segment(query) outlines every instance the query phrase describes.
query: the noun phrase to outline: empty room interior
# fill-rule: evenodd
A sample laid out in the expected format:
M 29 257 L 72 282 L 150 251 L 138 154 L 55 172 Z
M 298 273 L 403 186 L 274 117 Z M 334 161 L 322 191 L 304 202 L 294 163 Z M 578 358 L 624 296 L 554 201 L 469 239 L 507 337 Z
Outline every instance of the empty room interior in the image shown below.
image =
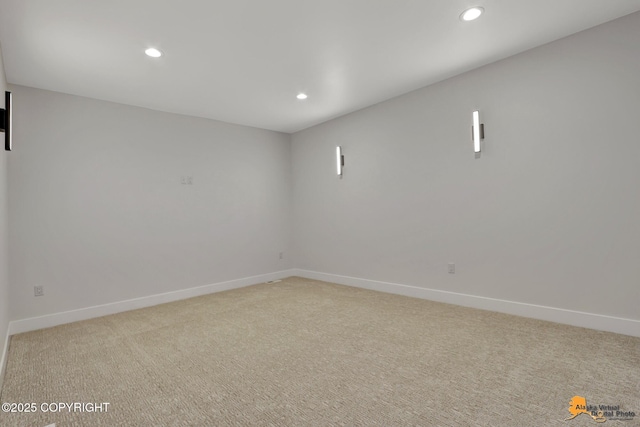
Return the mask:
M 369 426 L 537 426 L 640 425 L 640 0 L 450 0 L 218 0 L 162 1 L 0 0 L 0 138 L 6 144 L 0 155 L 0 426 Z

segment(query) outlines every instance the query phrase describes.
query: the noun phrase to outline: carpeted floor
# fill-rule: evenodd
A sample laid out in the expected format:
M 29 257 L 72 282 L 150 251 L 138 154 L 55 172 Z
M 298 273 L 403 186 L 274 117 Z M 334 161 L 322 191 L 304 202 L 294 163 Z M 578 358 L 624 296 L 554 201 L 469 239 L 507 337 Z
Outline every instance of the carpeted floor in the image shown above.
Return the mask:
M 607 421 L 606 425 L 640 426 L 640 338 L 618 335 L 293 277 L 274 284 L 263 284 L 13 336 L 0 402 L 35 403 L 36 413 L 0 413 L 0 426 L 42 427 L 53 422 L 58 426 L 338 426 L 587 426 L 598 425 L 586 413 L 566 422 L 570 400 L 576 395 L 585 397 L 588 404 L 620 405 L 620 410 L 636 411 L 635 421 Z M 42 412 L 42 403 L 109 403 L 106 412 Z

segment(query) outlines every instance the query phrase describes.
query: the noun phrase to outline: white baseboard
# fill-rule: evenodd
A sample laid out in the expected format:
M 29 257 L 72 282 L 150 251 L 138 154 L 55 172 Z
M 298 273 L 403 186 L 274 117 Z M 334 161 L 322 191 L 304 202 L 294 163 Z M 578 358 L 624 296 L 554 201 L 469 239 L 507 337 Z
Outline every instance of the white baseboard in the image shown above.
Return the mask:
M 147 307 L 204 295 L 253 285 L 273 280 L 282 279 L 294 275 L 294 270 L 284 270 L 282 271 L 260 275 L 213 284 L 165 293 L 95 306 L 14 321 L 10 322 L 8 336 L 12 335 L 74 322 Z
M 640 321 L 558 308 L 484 297 L 385 282 L 298 269 L 293 269 L 296 276 L 395 294 L 469 307 L 515 315 L 598 330 L 640 337 Z
M 0 392 L 2 388 L 6 366 L 9 346 L 10 334 L 9 329 L 7 329 L 5 337 L 3 341 L 2 353 L 0 355 Z
M 498 312 L 610 332 L 640 337 L 640 321 L 551 307 L 497 299 L 425 288 L 299 269 L 292 269 L 176 291 L 80 309 L 14 321 L 10 322 L 2 353 L 0 359 L 0 386 L 2 382 L 9 340 L 11 335 L 141 308 L 227 290 L 239 288 L 291 276 L 296 276 L 389 293 Z

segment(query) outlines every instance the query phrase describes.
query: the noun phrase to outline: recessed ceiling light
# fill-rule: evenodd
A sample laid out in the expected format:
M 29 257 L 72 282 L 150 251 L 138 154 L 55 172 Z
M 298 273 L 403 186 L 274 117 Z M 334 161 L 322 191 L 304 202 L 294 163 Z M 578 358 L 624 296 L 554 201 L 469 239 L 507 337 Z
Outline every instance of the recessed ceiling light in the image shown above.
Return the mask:
M 162 56 L 162 52 L 159 50 L 155 48 L 149 48 L 145 50 L 145 54 L 151 57 L 156 58 L 157 58 Z
M 484 11 L 485 10 L 481 7 L 477 6 L 476 7 L 472 7 L 464 11 L 460 16 L 460 18 L 464 21 L 471 21 L 476 19 L 481 16 Z
M 300 93 L 297 95 L 297 99 L 302 100 L 307 99 L 307 95 L 304 93 Z

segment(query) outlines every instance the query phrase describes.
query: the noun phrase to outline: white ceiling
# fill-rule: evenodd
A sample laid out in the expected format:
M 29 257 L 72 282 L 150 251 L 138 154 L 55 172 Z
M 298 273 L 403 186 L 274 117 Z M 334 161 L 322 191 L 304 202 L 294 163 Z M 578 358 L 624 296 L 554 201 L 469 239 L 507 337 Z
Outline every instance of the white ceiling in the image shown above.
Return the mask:
M 305 128 L 630 13 L 640 10 L 639 0 L 172 0 L 0 0 L 0 37 L 7 78 L 12 83 L 166 111 L 291 133 Z M 475 22 L 463 22 L 458 17 L 463 10 L 476 4 L 485 8 L 485 14 Z M 148 58 L 143 51 L 151 45 L 161 49 L 165 55 L 159 59 Z M 298 91 L 309 95 L 305 102 L 296 99 Z

